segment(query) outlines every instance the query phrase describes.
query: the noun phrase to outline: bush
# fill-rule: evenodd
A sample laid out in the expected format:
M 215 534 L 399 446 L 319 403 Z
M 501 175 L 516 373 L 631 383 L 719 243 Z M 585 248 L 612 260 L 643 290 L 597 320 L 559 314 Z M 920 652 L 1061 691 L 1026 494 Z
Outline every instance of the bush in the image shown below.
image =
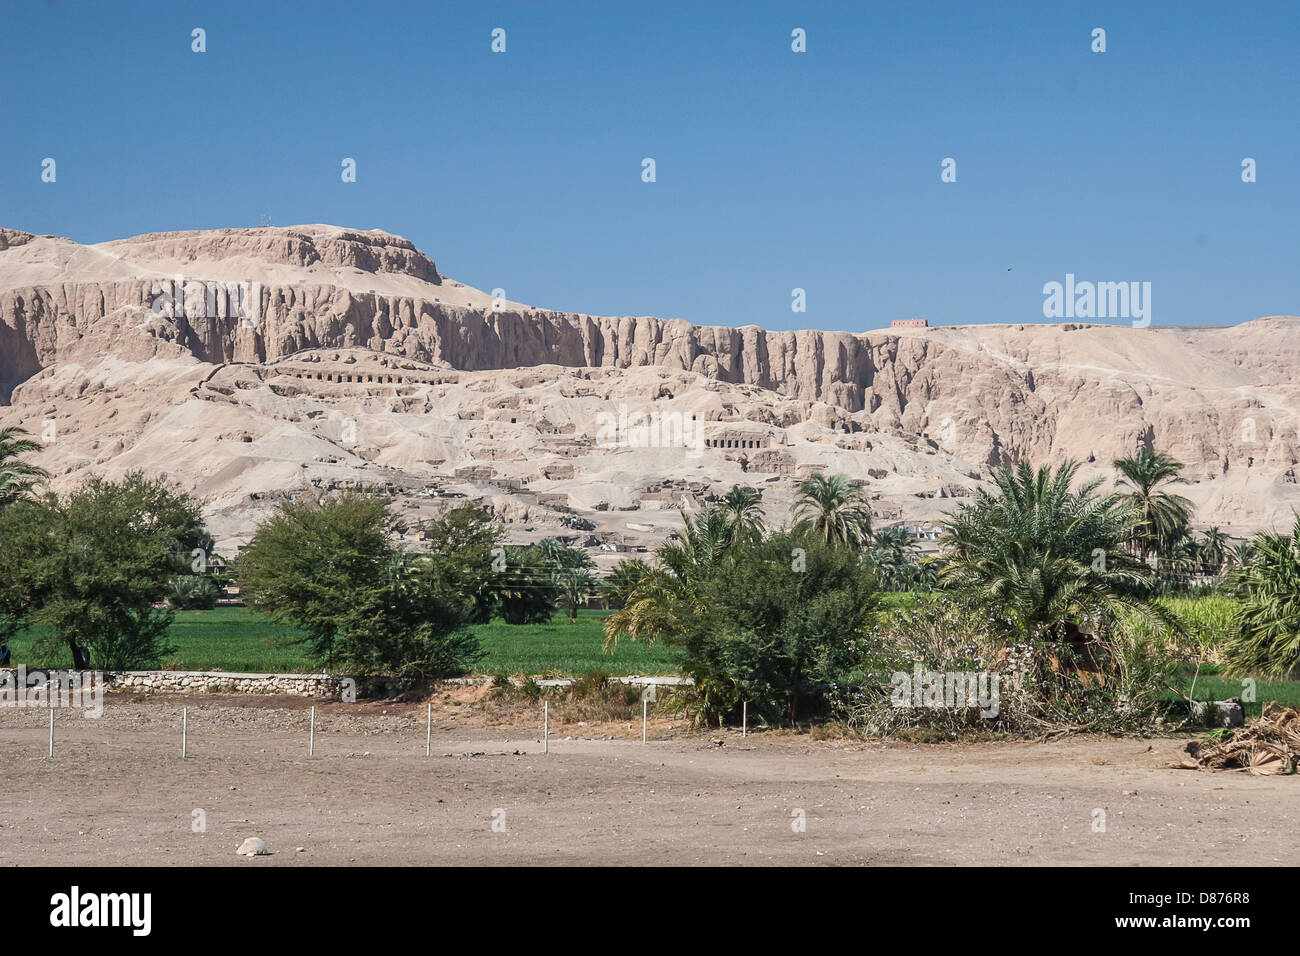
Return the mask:
M 669 544 L 659 553 L 663 567 L 644 576 L 628 595 L 628 606 L 607 623 L 607 634 L 658 639 L 680 650 L 682 670 L 696 681 L 686 705 L 698 719 L 738 719 L 742 701 L 748 701 L 751 714 L 770 723 L 796 722 L 803 710 L 819 706 L 822 690 L 841 676 L 851 660 L 849 640 L 865 632 L 878 600 L 874 574 L 856 551 L 827 544 L 810 535 L 777 532 L 766 538 L 741 541 L 719 550 L 694 541 L 701 528 L 692 527 L 685 548 Z
M 1242 599 L 1238 620 L 1239 630 L 1224 644 L 1224 661 L 1233 676 L 1283 679 L 1300 670 L 1300 515 L 1296 515 L 1290 535 L 1264 534 L 1253 540 L 1253 560 L 1237 573 L 1235 581 Z
M 219 591 L 212 579 L 205 576 L 183 575 L 173 579 L 170 592 L 167 598 L 168 605 L 175 610 L 210 610 L 216 606 L 219 595 Z
M 870 735 L 920 734 L 937 740 L 971 732 L 1052 734 L 1064 732 L 1150 729 L 1161 710 L 1160 696 L 1175 665 L 1163 639 L 1137 630 L 1103 628 L 1099 615 L 1087 622 L 1090 632 L 1082 632 L 1065 622 L 1026 629 L 1012 616 L 946 597 L 921 600 L 916 607 L 895 610 L 853 647 L 862 677 L 858 687 L 836 694 L 835 709 L 851 728 Z M 942 701 L 930 689 L 940 686 L 948 692 Z M 948 690 L 955 683 L 959 693 Z

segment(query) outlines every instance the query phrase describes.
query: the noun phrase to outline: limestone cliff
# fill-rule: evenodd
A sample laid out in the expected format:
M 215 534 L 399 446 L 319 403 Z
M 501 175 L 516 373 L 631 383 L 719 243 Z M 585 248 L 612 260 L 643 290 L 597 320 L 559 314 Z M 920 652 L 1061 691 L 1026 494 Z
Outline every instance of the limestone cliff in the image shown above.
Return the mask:
M 589 316 L 503 302 L 440 275 L 433 261 L 400 236 L 325 226 L 147 234 L 92 246 L 0 228 L 0 401 L 20 406 L 48 399 L 46 382 L 74 371 L 102 383 L 102 364 L 201 369 L 235 363 L 274 367 L 299 356 L 339 350 L 379 353 L 407 363 L 469 373 L 554 366 L 575 370 L 657 368 L 728 387 L 719 420 L 809 422 L 830 435 L 876 435 L 929 444 L 949 475 L 986 475 L 989 466 L 1019 459 L 1058 460 L 1069 455 L 1102 466 L 1141 443 L 1154 443 L 1187 462 L 1206 520 L 1261 522 L 1276 519 L 1295 497 L 1300 319 L 1273 316 L 1230 329 L 1144 329 L 1099 325 L 999 325 L 847 333 L 696 326 L 674 318 Z

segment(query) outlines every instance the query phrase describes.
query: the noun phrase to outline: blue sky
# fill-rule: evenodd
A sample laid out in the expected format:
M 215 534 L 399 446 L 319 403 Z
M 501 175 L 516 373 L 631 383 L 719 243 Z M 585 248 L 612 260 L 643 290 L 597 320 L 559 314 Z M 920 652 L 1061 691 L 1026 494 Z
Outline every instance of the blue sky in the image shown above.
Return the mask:
M 595 3 L 107 3 L 6 0 L 0 46 L 5 75 L 0 95 L 0 225 L 91 242 L 162 230 L 324 222 L 407 235 L 451 277 L 538 306 L 600 314 L 681 317 L 696 323 L 862 331 L 914 316 L 939 324 L 1043 321 L 1043 285 L 1072 273 L 1083 280 L 1151 282 L 1153 324 L 1231 324 L 1267 314 L 1300 314 L 1300 3 L 1281 3 Z M 43 158 L 56 158 L 57 183 L 40 182 Z M 192 28 L 206 29 L 207 53 L 191 53 Z M 356 158 L 357 183 L 341 182 L 342 158 Z M 1256 159 L 1258 182 L 1241 182 L 1242 158 Z M 943 158 L 956 159 L 957 182 L 939 181 Z M 807 53 L 791 52 L 793 28 L 807 30 Z M 506 29 L 506 53 L 489 50 L 494 27 Z M 1091 52 L 1093 28 L 1106 29 L 1107 52 Z M 807 312 L 791 312 L 793 288 L 806 289 Z M 643 157 L 655 158 L 657 182 L 641 181 Z

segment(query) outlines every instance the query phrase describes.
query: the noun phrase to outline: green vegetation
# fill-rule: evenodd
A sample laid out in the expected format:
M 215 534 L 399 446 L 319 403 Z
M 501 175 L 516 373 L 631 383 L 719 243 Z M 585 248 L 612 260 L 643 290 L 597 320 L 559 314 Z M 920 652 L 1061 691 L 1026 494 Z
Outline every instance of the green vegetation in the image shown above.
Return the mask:
M 473 670 L 483 673 L 579 675 L 600 668 L 616 675 L 639 674 L 657 675 L 678 673 L 667 648 L 628 643 L 610 655 L 603 650 L 603 623 L 609 612 L 581 610 L 575 625 L 562 616 L 537 625 L 515 626 L 498 619 L 472 627 L 485 655 Z M 247 607 L 219 607 L 211 611 L 178 611 L 166 637 L 175 649 L 163 664 L 173 670 L 220 670 L 251 673 L 299 673 L 313 670 L 309 649 L 301 643 L 302 631 L 275 623 Z M 34 627 L 10 641 L 15 663 L 61 667 L 72 665 L 65 648 L 47 657 L 33 654 L 33 646 L 46 632 Z
M 478 614 L 480 587 L 461 587 L 468 566 L 466 542 L 448 537 L 431 541 L 428 553 L 412 554 L 393 543 L 397 520 L 384 497 L 350 490 L 331 499 L 288 501 L 259 526 L 239 561 L 238 574 L 249 604 L 278 623 L 291 625 L 302 633 L 298 641 L 309 648 L 312 664 L 349 673 L 383 673 L 424 678 L 464 674 L 482 654 L 468 626 Z M 486 579 L 491 568 L 485 563 L 469 570 Z
M 829 544 L 857 549 L 864 547 L 871 539 L 871 512 L 861 488 L 854 485 L 847 476 L 814 474 L 800 484 L 794 507 L 795 529 L 802 532 L 809 532 Z
M 1134 456 L 1117 459 L 1113 464 L 1120 476 L 1116 484 L 1126 491 L 1124 497 L 1134 517 L 1127 537 L 1136 554 L 1144 561 L 1152 554 L 1166 554 L 1186 535 L 1192 509 L 1191 501 L 1181 496 L 1161 490 L 1162 485 L 1184 484 L 1188 481 L 1179 475 L 1183 464 L 1167 455 L 1145 447 Z
M 1300 515 L 1296 515 L 1290 535 L 1264 534 L 1254 540 L 1254 560 L 1238 572 L 1236 579 L 1243 603 L 1239 617 L 1240 629 L 1224 646 L 1224 657 L 1231 671 L 1238 676 L 1256 675 L 1276 679 L 1300 670 Z
M 1055 469 L 1034 469 L 1023 461 L 1015 471 L 1003 467 L 995 476 L 997 495 L 980 490 L 973 501 L 950 516 L 943 542 L 947 548 L 946 561 L 939 575 L 939 585 L 980 608 L 1010 615 L 1023 629 L 1063 627 L 1078 629 L 1094 614 L 1111 624 L 1122 609 L 1158 619 L 1160 612 L 1140 595 L 1151 575 L 1150 568 L 1121 549 L 1137 515 L 1117 494 L 1097 495 L 1098 479 L 1072 490 L 1077 464 L 1069 461 Z
M 938 554 L 924 557 L 908 529 L 874 529 L 863 484 L 843 475 L 815 475 L 803 481 L 787 523 L 766 525 L 760 491 L 739 486 L 684 520 L 681 532 L 650 559 L 624 561 L 601 581 L 587 552 L 553 537 L 531 545 L 504 545 L 505 526 L 486 511 L 465 504 L 419 526 L 422 550 L 403 548 L 389 499 L 363 490 L 286 502 L 261 523 L 236 564 L 216 557 L 194 501 L 158 478 L 92 479 L 62 496 L 36 494 L 45 473 L 26 459 L 42 447 L 15 429 L 0 430 L 0 652 L 28 665 L 287 672 L 319 669 L 430 678 L 466 673 L 523 674 L 681 673 L 695 679 L 695 689 L 673 693 L 667 703 L 701 719 L 730 721 L 745 702 L 756 720 L 788 725 L 825 716 L 828 704 L 851 725 L 886 734 L 899 729 L 939 738 L 962 732 L 1142 732 L 1187 712 L 1186 698 L 1243 696 L 1250 713 L 1268 700 L 1299 702 L 1300 515 L 1288 535 L 1264 534 L 1235 548 L 1218 528 L 1192 534 L 1190 502 L 1169 490 L 1183 481 L 1180 462 L 1151 448 L 1115 461 L 1114 484 L 1076 483 L 1077 466 L 1000 468 L 993 484 L 947 514 Z M 900 674 L 993 674 L 1005 682 L 997 711 L 966 697 L 938 706 L 898 706 Z M 213 607 L 228 582 L 238 583 L 250 608 Z M 625 692 L 578 695 L 620 713 L 632 701 Z M 533 693 L 531 687 L 499 682 L 503 694 Z M 594 593 L 614 611 L 587 610 Z
M 27 437 L 27 432 L 20 427 L 7 427 L 0 430 L 0 506 L 30 497 L 32 492 L 49 476 L 43 469 L 22 460 L 22 456 L 39 452 L 42 447 L 40 443 Z
M 1200 701 L 1215 701 L 1241 697 L 1243 693 L 1243 681 L 1224 676 L 1216 665 L 1202 665 L 1198 672 L 1194 665 L 1187 664 L 1178 668 L 1170 682 L 1172 690 L 1165 695 L 1166 702 L 1175 705 L 1185 696 Z M 1254 688 L 1255 701 L 1243 701 L 1243 708 L 1247 719 L 1260 716 L 1265 705 L 1270 702 L 1300 709 L 1300 681 L 1258 681 Z
M 28 619 L 43 627 L 47 644 L 65 647 L 76 668 L 133 669 L 152 666 L 170 650 L 165 638 L 173 612 L 159 605 L 167 596 L 188 552 L 204 538 L 197 502 L 172 488 L 163 480 L 132 473 L 118 483 L 95 477 L 63 497 L 12 501 L 4 506 L 0 521 L 0 565 L 5 575 L 5 628 L 11 631 Z
M 607 645 L 615 649 L 623 639 L 664 644 L 678 651 L 683 673 L 695 679 L 696 717 L 726 719 L 747 700 L 757 715 L 774 722 L 797 720 L 800 698 L 807 685 L 839 679 L 851 664 L 850 639 L 866 630 L 877 604 L 875 574 L 855 550 L 829 542 L 812 522 L 802 530 L 747 537 L 736 533 L 737 518 L 721 510 L 706 508 L 694 519 L 683 513 L 682 543 L 660 547 L 655 567 L 626 561 L 619 569 L 620 579 L 639 571 L 640 579 L 627 588 L 627 604 L 606 622 Z
M 609 653 L 604 649 L 604 623 L 610 612 L 598 611 L 580 611 L 576 623 L 572 623 L 564 616 L 558 616 L 547 622 L 522 627 L 511 625 L 500 619 L 475 628 L 486 655 L 476 670 L 486 673 L 576 675 L 595 670 L 603 670 L 618 676 L 633 674 L 660 675 L 681 673 L 673 652 L 668 648 L 628 642 Z

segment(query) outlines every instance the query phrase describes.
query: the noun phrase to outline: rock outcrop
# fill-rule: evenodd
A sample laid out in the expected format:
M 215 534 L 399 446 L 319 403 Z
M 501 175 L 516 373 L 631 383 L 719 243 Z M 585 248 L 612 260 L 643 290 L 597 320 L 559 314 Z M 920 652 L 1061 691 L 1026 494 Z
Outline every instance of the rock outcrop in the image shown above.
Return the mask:
M 1184 460 L 1201 520 L 1248 528 L 1278 521 L 1300 500 L 1296 487 L 1300 319 L 1273 316 L 1223 330 L 1031 324 L 928 328 L 853 333 L 694 326 L 680 319 L 588 316 L 502 301 L 439 274 L 433 261 L 400 236 L 323 226 L 154 233 L 92 246 L 0 228 L 0 404 L 0 422 L 57 419 L 75 405 L 86 422 L 107 416 L 97 444 L 65 453 L 63 481 L 96 467 L 165 465 L 170 457 L 149 440 L 148 422 L 186 405 L 202 420 L 221 410 L 220 434 L 241 432 L 257 443 L 277 429 L 298 428 L 335 412 L 371 422 L 371 433 L 420 407 L 421 427 L 445 415 L 445 401 L 456 395 L 460 423 L 480 419 L 532 427 L 573 470 L 573 488 L 603 486 L 610 456 L 588 455 L 594 417 L 627 402 L 693 404 L 714 422 L 774 429 L 734 476 L 776 455 L 784 481 L 813 466 L 851 470 L 879 489 L 881 514 L 925 521 L 942 512 L 934 502 L 979 482 L 993 466 L 1025 458 L 1049 462 L 1075 456 L 1102 474 L 1115 456 L 1152 443 Z M 496 438 L 451 424 L 437 454 L 395 453 L 409 474 L 436 475 L 511 459 L 504 428 Z M 346 385 L 399 385 L 377 410 L 378 395 L 324 393 Z M 290 381 L 300 360 L 324 363 L 319 378 Z M 750 441 L 716 437 L 706 453 L 723 456 Z M 376 362 L 369 382 L 346 377 L 348 362 Z M 401 370 L 423 393 L 401 394 Z M 500 370 L 535 370 L 504 385 Z M 603 496 L 627 497 L 618 478 Z M 498 464 L 501 480 L 519 481 Z

